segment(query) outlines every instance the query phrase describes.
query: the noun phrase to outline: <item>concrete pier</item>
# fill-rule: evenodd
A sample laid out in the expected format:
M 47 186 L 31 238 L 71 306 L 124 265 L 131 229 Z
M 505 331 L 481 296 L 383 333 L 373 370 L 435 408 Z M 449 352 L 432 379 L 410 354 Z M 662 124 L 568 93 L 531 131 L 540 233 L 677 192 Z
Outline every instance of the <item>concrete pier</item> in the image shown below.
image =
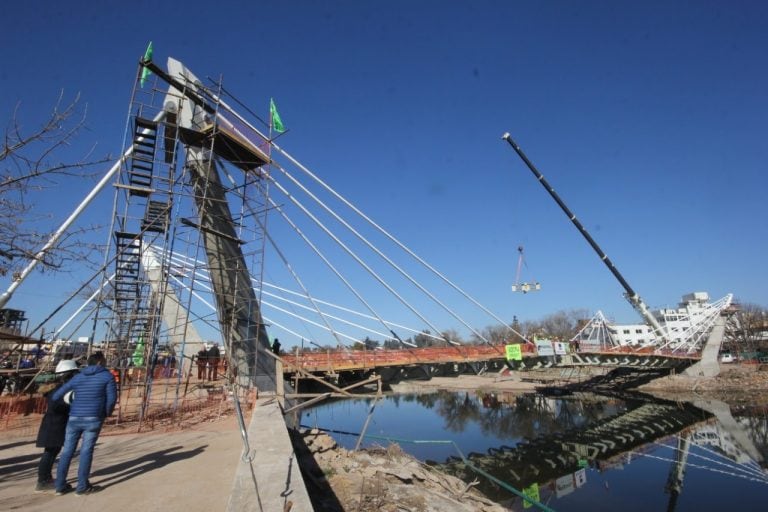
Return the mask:
M 313 510 L 293 449 L 279 403 L 275 395 L 257 399 L 247 433 L 250 452 L 242 456 L 235 475 L 234 484 L 227 507 L 227 512 L 239 512 L 245 510 L 296 512 L 309 512 Z

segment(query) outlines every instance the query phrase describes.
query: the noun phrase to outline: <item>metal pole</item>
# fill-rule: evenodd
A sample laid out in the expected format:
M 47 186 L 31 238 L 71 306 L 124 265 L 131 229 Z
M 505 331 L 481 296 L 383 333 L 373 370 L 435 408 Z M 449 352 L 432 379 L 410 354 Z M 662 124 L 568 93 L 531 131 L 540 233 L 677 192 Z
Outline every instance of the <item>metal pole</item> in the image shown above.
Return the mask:
M 514 141 L 508 132 L 501 137 L 508 142 L 531 171 L 536 178 L 552 197 L 575 226 L 626 291 L 626 297 L 630 303 L 654 329 L 661 338 L 666 341 L 666 332 L 660 325 L 653 315 L 648 311 L 647 307 L 640 297 L 631 287 L 611 261 L 598 245 L 576 217 L 549 184 L 544 177 L 527 157 L 518 145 Z
M 9 287 L 0 297 L 0 308 L 4 308 L 15 291 L 43 258 L 50 249 L 57 243 L 59 239 L 86 208 L 95 197 L 111 180 L 120 168 L 123 161 L 131 155 L 134 149 L 133 143 L 124 153 L 120 159 L 114 164 L 80 204 L 49 239 L 47 243 L 37 252 L 33 258 L 20 274 L 18 278 L 13 281 Z M 156 122 L 164 118 L 165 112 L 161 111 L 152 120 Z

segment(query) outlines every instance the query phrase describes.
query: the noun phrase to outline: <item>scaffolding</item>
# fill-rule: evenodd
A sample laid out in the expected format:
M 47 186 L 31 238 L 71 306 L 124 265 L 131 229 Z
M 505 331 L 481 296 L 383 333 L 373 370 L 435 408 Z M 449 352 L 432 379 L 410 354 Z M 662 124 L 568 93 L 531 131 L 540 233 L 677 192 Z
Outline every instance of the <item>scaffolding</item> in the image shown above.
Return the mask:
M 258 355 L 258 346 L 269 344 L 250 277 L 262 272 L 268 192 L 262 176 L 267 172 L 269 140 L 247 120 L 224 104 L 220 82 L 205 86 L 177 60 L 169 59 L 167 73 L 149 60 L 140 61 L 131 97 L 124 138 L 125 153 L 115 178 L 111 236 L 105 256 L 99 295 L 93 322 L 92 342 L 103 340 L 102 347 L 122 384 L 121 402 L 138 403 L 139 422 L 160 410 L 181 408 L 190 397 L 223 393 L 225 384 L 234 384 L 239 388 L 274 389 L 274 361 Z M 193 382 L 192 367 L 201 363 L 195 355 L 206 349 L 205 337 L 209 343 L 223 345 L 222 382 Z M 215 319 L 209 313 L 197 314 L 191 298 L 202 296 L 216 307 Z M 211 286 L 205 288 L 196 282 L 199 269 L 209 274 Z M 192 322 L 202 319 L 209 329 L 202 336 Z M 146 71 L 151 71 L 150 80 L 145 82 Z M 185 268 L 193 260 L 197 268 Z

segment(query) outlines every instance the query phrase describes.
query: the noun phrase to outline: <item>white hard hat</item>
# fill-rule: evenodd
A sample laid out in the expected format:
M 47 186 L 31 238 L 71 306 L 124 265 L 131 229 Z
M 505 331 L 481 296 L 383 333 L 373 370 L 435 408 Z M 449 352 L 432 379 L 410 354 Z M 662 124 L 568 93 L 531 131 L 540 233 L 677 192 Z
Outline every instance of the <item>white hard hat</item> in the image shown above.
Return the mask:
M 55 369 L 55 373 L 59 374 L 60 373 L 64 373 L 72 371 L 77 371 L 78 369 L 77 365 L 74 360 L 61 360 L 57 365 Z

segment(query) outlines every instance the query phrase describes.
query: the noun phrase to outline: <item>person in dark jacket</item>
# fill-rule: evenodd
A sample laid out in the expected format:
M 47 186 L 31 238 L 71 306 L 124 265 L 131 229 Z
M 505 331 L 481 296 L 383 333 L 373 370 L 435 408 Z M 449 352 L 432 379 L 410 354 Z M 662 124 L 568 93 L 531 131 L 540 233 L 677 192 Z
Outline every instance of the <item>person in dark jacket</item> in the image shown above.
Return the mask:
M 35 490 L 37 492 L 53 491 L 55 487 L 52 472 L 53 464 L 64 443 L 66 426 L 70 407 L 66 397 L 53 401 L 52 396 L 55 391 L 74 376 L 79 369 L 73 360 L 61 360 L 54 370 L 56 379 L 53 383 L 42 385 L 51 387 L 47 389 L 40 388 L 41 393 L 48 398 L 47 408 L 41 422 L 36 442 L 36 447 L 45 448 L 38 465 L 38 479 Z
M 208 380 L 213 381 L 217 380 L 218 376 L 218 368 L 220 361 L 220 352 L 217 344 L 215 342 L 207 352 L 208 372 Z
M 206 370 L 208 359 L 207 351 L 204 345 L 199 352 L 198 350 L 197 357 L 198 379 L 201 380 L 205 380 L 206 376 Z
M 116 405 L 117 395 L 115 379 L 105 366 L 105 358 L 102 352 L 95 352 L 88 358 L 87 367 L 53 393 L 52 399 L 57 400 L 65 396 L 66 392 L 73 391 L 74 395 L 70 408 L 70 414 L 66 429 L 65 440 L 57 469 L 56 485 L 56 494 L 61 495 L 71 490 L 72 486 L 66 482 L 71 461 L 81 437 L 83 441 L 80 450 L 80 458 L 78 468 L 78 482 L 75 492 L 78 496 L 99 490 L 89 482 L 89 480 L 94 448 L 104 420 L 111 415 Z

